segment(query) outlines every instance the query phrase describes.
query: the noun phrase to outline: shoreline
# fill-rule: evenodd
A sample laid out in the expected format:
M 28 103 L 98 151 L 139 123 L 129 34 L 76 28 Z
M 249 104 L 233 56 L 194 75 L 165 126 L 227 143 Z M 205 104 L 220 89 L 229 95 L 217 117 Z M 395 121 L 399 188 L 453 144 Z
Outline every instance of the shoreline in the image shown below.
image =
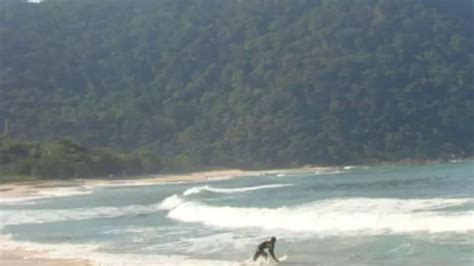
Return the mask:
M 284 169 L 277 169 L 254 171 L 249 171 L 234 169 L 197 172 L 185 174 L 163 175 L 155 175 L 139 176 L 135 178 L 121 179 L 91 179 L 57 180 L 47 180 L 16 182 L 0 184 L 0 202 L 7 205 L 31 200 L 60 197 L 79 195 L 86 195 L 92 193 L 94 188 L 112 187 L 148 186 L 152 185 L 201 182 L 222 180 L 250 176 L 273 175 L 310 172 L 314 173 L 327 174 L 344 171 L 353 167 L 358 167 L 363 165 L 339 166 L 324 166 L 308 165 L 300 168 Z M 81 266 L 100 265 L 100 263 L 86 256 L 82 256 L 76 254 L 64 256 L 58 255 L 55 249 L 49 245 L 43 245 L 39 243 L 34 245 L 13 240 L 8 235 L 0 235 L 0 241 L 2 244 L 0 247 L 0 265 L 19 265 L 28 266 L 37 265 L 56 266 L 62 265 Z M 414 165 L 444 163 L 437 161 L 424 161 L 421 163 L 409 163 L 403 164 L 399 162 L 395 163 L 391 162 L 380 163 L 366 166 L 382 165 L 380 166 Z M 471 161 L 469 160 L 450 161 L 451 163 Z
M 0 184 L 0 201 L 6 203 L 24 201 L 47 198 L 89 194 L 93 188 L 102 187 L 119 187 L 142 186 L 183 183 L 190 183 L 222 180 L 250 176 L 258 176 L 270 174 L 279 174 L 305 172 L 309 172 L 328 173 L 345 169 L 341 166 L 323 166 L 310 165 L 298 168 L 261 170 L 252 171 L 235 169 L 205 171 L 177 174 L 165 174 L 137 176 L 134 178 L 122 178 L 112 179 L 99 178 L 95 179 L 47 180 L 23 181 L 17 181 Z
M 60 266 L 64 265 L 73 266 L 90 266 L 95 265 L 88 260 L 80 259 L 56 259 L 43 257 L 47 254 L 37 251 L 33 251 L 18 247 L 14 249 L 0 249 L 0 264 L 6 266 L 31 266 L 35 265 L 50 266 Z
M 138 176 L 134 178 L 120 179 L 82 179 L 60 180 L 17 181 L 8 183 L 0 184 L 0 200 L 4 202 L 14 202 L 32 200 L 46 198 L 88 194 L 93 188 L 100 187 L 115 187 L 142 186 L 180 183 L 188 183 L 219 180 L 247 176 L 258 175 L 264 172 L 270 171 L 247 171 L 232 169 L 227 170 L 221 170 L 201 172 L 196 172 L 187 174 L 165 175 L 154 175 Z
M 14 204 L 32 200 L 90 194 L 94 188 L 105 187 L 119 187 L 142 186 L 183 183 L 190 183 L 221 180 L 249 176 L 255 176 L 288 172 L 303 171 L 329 171 L 337 168 L 332 167 L 311 167 L 309 168 L 287 169 L 260 171 L 247 171 L 235 169 L 207 171 L 184 174 L 166 175 L 156 175 L 140 176 L 136 178 L 124 179 L 85 179 L 63 180 L 46 180 L 15 182 L 0 184 L 0 200 L 2 204 Z M 41 244 L 38 243 L 37 247 L 18 241 L 11 239 L 6 235 L 0 235 L 0 241 L 2 244 L 0 247 L 0 265 L 11 266 L 31 266 L 35 265 L 56 266 L 68 265 L 71 266 L 83 266 L 100 265 L 100 263 L 90 259 L 71 256 L 54 255 L 55 251 L 51 246 L 45 245 L 40 248 Z

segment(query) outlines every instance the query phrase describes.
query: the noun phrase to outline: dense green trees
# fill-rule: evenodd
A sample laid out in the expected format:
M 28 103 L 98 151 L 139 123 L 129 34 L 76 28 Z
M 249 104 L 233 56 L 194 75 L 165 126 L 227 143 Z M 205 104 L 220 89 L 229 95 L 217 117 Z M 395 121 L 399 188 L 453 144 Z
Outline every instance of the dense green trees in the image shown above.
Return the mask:
M 469 0 L 450 1 L 318 0 L 252 0 L 248 1 L 226 0 L 97 1 L 93 0 L 70 1 L 50 0 L 37 4 L 9 0 L 0 2 L 0 126 L 7 135 L 16 139 L 49 141 L 62 137 L 73 138 L 87 147 L 104 146 L 130 150 L 145 148 L 151 151 L 140 155 L 138 160 L 147 171 L 157 171 L 146 159 L 157 155 L 168 167 L 179 168 L 209 166 L 263 167 L 297 165 L 312 163 L 340 163 L 385 160 L 442 158 L 448 156 L 471 156 L 474 150 L 473 132 L 474 118 L 473 76 L 474 66 L 472 15 L 473 1 Z M 80 175 L 89 168 L 74 169 L 66 161 L 73 160 L 85 165 L 95 162 L 93 156 L 73 145 L 72 156 L 47 157 L 44 168 L 59 164 L 57 175 Z M 114 170 L 114 158 L 99 157 Z M 25 144 L 34 154 L 37 144 Z M 22 147 L 8 156 L 21 156 Z M 52 141 L 46 150 L 55 149 Z
M 0 181 L 6 181 L 31 176 L 38 178 L 66 178 L 127 176 L 140 174 L 155 173 L 161 170 L 162 164 L 161 160 L 149 151 L 145 150 L 141 150 L 128 154 L 122 153 L 108 149 L 87 149 L 70 140 L 63 139 L 41 144 L 33 142 L 23 142 L 15 141 L 5 137 L 0 137 Z

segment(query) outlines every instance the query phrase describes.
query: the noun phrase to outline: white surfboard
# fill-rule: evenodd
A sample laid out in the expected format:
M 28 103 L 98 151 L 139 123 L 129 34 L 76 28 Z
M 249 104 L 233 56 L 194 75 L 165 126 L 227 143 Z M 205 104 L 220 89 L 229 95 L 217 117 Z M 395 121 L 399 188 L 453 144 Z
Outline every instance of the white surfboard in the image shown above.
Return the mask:
M 278 258 L 279 262 L 282 262 L 287 260 L 288 256 L 286 255 L 284 255 Z
M 262 257 L 257 260 L 258 261 L 253 261 L 252 257 L 244 261 L 239 265 L 242 266 L 253 266 L 258 265 L 256 266 L 269 265 L 275 265 L 278 263 L 269 257 L 265 258 Z M 288 256 L 286 255 L 284 255 L 278 258 L 279 262 L 283 262 L 287 260 Z

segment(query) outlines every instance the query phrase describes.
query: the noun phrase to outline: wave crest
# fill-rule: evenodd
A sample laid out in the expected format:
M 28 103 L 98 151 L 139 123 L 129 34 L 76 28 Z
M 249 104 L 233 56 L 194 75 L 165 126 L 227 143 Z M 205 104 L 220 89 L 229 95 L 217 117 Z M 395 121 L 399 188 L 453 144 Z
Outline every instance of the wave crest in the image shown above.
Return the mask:
M 196 222 L 211 226 L 229 228 L 246 228 L 277 229 L 286 231 L 334 234 L 373 234 L 427 232 L 432 233 L 474 231 L 472 220 L 473 211 L 469 211 L 458 213 L 451 213 L 433 210 L 474 202 L 473 199 L 386 199 L 354 198 L 352 199 L 338 199 L 319 201 L 294 207 L 266 208 L 252 208 L 218 207 L 192 201 L 182 203 L 169 211 L 167 217 L 184 222 Z
M 183 192 L 183 196 L 188 196 L 193 194 L 197 194 L 203 191 L 207 191 L 216 193 L 220 193 L 227 194 L 244 192 L 265 189 L 278 188 L 294 186 L 294 184 L 271 184 L 269 185 L 265 185 L 248 187 L 234 188 L 216 188 L 208 185 L 195 187 L 190 188 Z
M 184 202 L 185 201 L 178 196 L 179 195 L 174 194 L 173 195 L 166 198 L 161 202 L 158 208 L 161 210 L 169 210 L 174 208 L 180 204 Z

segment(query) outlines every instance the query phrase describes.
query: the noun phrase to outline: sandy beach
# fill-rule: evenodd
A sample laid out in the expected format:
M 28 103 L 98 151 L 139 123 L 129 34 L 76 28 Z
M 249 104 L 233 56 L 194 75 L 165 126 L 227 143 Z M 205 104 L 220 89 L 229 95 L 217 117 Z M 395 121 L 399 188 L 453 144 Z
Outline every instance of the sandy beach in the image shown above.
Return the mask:
M 127 179 L 78 179 L 66 181 L 54 180 L 0 184 L 0 202 L 4 207 L 3 214 L 0 218 L 2 225 L 15 225 L 18 218 L 23 225 L 15 231 L 12 227 L 5 227 L 0 239 L 0 265 L 80 265 L 200 265 L 229 265 L 224 258 L 189 256 L 168 252 L 178 243 L 188 245 L 185 249 L 207 250 L 238 239 L 243 246 L 232 262 L 247 256 L 254 249 L 247 246 L 257 241 L 260 237 L 232 234 L 234 229 L 246 228 L 256 225 L 264 229 L 271 220 L 277 229 L 282 228 L 291 232 L 281 238 L 300 237 L 300 229 L 304 233 L 319 235 L 326 233 L 337 238 L 348 236 L 348 241 L 352 241 L 354 233 L 360 239 L 367 238 L 367 245 L 372 245 L 375 236 L 388 243 L 392 243 L 394 248 L 407 247 L 407 241 L 414 241 L 409 235 L 422 233 L 428 235 L 457 233 L 449 238 L 460 259 L 470 260 L 470 255 L 465 252 L 465 245 L 472 245 L 465 239 L 472 230 L 470 209 L 461 209 L 473 202 L 469 188 L 462 190 L 469 178 L 472 164 L 461 164 L 448 163 L 440 165 L 411 167 L 396 166 L 387 168 L 360 166 L 326 167 L 310 166 L 304 168 L 257 171 L 227 170 L 200 172 L 186 174 L 141 176 Z M 243 191 L 282 188 L 279 195 L 286 198 L 278 208 L 271 206 L 256 207 L 244 201 L 240 201 L 242 208 L 227 203 L 220 205 L 210 201 L 200 205 L 199 199 L 209 195 L 216 199 L 242 195 Z M 49 241 L 49 233 L 66 232 L 69 226 L 77 226 L 78 231 L 89 227 L 84 233 L 62 234 L 73 240 L 78 236 L 86 236 L 101 233 L 105 236 L 124 236 L 117 244 L 122 245 L 137 235 L 138 243 L 158 247 L 149 253 L 140 253 L 126 245 L 117 252 L 106 247 L 107 238 L 91 236 L 94 241 Z M 58 205 L 60 213 L 55 213 L 55 204 L 49 205 L 52 209 L 39 207 L 40 212 L 35 212 L 35 205 L 43 203 L 34 199 L 53 199 L 45 202 L 75 202 L 92 198 L 102 204 L 100 199 L 101 192 L 109 202 L 123 195 L 135 195 L 117 209 L 107 204 L 88 207 L 84 210 L 75 211 L 74 206 L 82 208 L 82 205 Z M 198 228 L 212 227 L 219 228 L 208 235 L 189 234 L 185 227 L 176 228 L 165 226 L 162 231 L 155 231 L 155 222 L 162 222 L 168 219 L 174 224 L 201 223 Z M 444 190 L 427 198 L 404 199 L 405 192 L 397 189 L 404 186 L 410 187 L 409 193 L 416 193 L 420 188 L 420 180 L 428 186 L 427 193 L 442 186 Z M 119 227 L 120 235 L 104 226 L 98 222 L 96 227 L 88 223 L 96 218 L 112 218 L 112 222 L 121 219 L 117 214 L 126 214 L 126 218 Z M 313 249 L 324 246 L 325 240 L 314 236 L 312 244 L 299 254 L 309 262 L 313 259 Z M 168 240 L 148 235 L 181 232 L 192 241 L 181 240 L 180 234 L 168 246 Z M 35 227 L 35 223 L 65 222 L 55 216 L 64 217 L 72 222 L 66 228 L 42 226 Z M 453 172 L 463 170 L 464 176 L 453 176 L 453 185 L 447 187 L 445 172 L 439 171 L 440 167 Z M 289 208 L 285 204 L 295 204 L 289 199 L 294 193 L 306 193 L 310 198 Z M 175 209 L 168 207 L 156 212 L 169 199 L 172 205 L 177 200 L 187 203 Z M 369 250 L 355 241 L 352 254 L 362 254 Z M 423 255 L 424 265 L 430 265 L 438 258 L 430 256 L 431 252 Z M 317 256 L 333 262 L 331 250 L 324 250 Z M 248 194 L 260 200 L 274 190 L 269 190 L 263 193 Z M 390 242 L 394 239 L 386 234 L 405 235 L 401 242 Z M 413 256 L 407 265 L 419 265 L 420 256 Z M 450 215 L 450 209 L 444 210 L 448 205 L 457 208 L 456 215 Z M 362 219 L 351 220 L 355 212 L 363 214 Z M 289 222 L 285 219 L 296 215 L 302 218 Z M 341 223 L 334 223 L 333 216 L 342 217 Z M 298 247 L 298 242 L 286 242 L 287 246 Z M 80 221 L 85 214 L 84 224 L 76 225 L 75 221 Z M 392 198 L 385 198 L 388 191 L 395 193 Z M 137 201 L 148 197 L 153 195 L 147 203 Z M 130 205 L 134 210 L 138 205 L 143 211 L 130 211 Z M 449 190 L 449 198 L 444 198 L 445 190 Z M 234 181 L 227 179 L 251 176 Z M 349 265 L 348 260 L 336 265 Z M 59 199 L 75 195 L 79 198 Z M 268 214 L 261 216 L 262 207 Z M 152 186 L 161 184 L 174 184 L 169 186 Z M 326 192 L 326 198 L 316 198 Z M 43 233 L 37 228 L 46 228 Z M 235 184 L 227 187 L 226 182 Z M 207 213 L 205 218 L 199 213 Z M 36 233 L 43 238 L 35 238 Z M 245 214 L 246 220 L 240 220 Z M 163 197 L 159 194 L 163 190 Z
M 256 175 L 268 173 L 273 171 L 254 171 L 232 170 L 217 170 L 215 171 L 196 172 L 187 174 L 165 175 L 157 175 L 141 176 L 131 179 L 85 179 L 61 180 L 28 181 L 26 182 L 13 182 L 0 185 L 0 200 L 4 202 L 13 201 L 19 201 L 37 199 L 51 197 L 57 197 L 74 195 L 87 193 L 83 190 L 87 188 L 102 187 L 141 186 L 185 182 L 197 182 L 208 181 L 231 178 L 235 178 L 241 176 Z
M 132 179 L 77 179 L 65 181 L 59 180 L 32 181 L 24 182 L 15 182 L 0 185 L 0 201 L 7 204 L 21 201 L 55 197 L 87 194 L 92 193 L 92 188 L 99 187 L 142 186 L 186 182 L 199 182 L 235 178 L 245 176 L 255 176 L 269 174 L 283 174 L 287 172 L 318 171 L 322 172 L 334 170 L 336 168 L 316 167 L 307 167 L 299 169 L 286 169 L 262 171 L 246 171 L 235 169 L 200 172 L 196 172 L 187 174 L 165 175 L 157 175 L 143 176 Z M 0 242 L 5 243 L 0 246 L 0 265 L 4 266 L 11 265 L 20 265 L 24 266 L 37 265 L 55 266 L 60 265 L 82 266 L 91 265 L 97 265 L 97 263 L 83 259 L 73 259 L 69 256 L 65 258 L 55 255 L 46 247 L 42 250 L 33 249 L 28 245 L 24 245 L 20 242 L 16 242 L 7 238 L 3 238 Z
M 90 193 L 90 188 L 99 187 L 134 186 L 141 186 L 182 182 L 193 182 L 217 180 L 221 179 L 234 178 L 242 176 L 265 174 L 271 171 L 253 171 L 231 170 L 218 170 L 214 171 L 198 172 L 186 174 L 145 176 L 132 179 L 78 179 L 67 181 L 52 180 L 44 181 L 16 182 L 4 184 L 0 185 L 0 200 L 4 203 L 45 198 L 85 194 Z M 33 265 L 56 266 L 62 265 L 81 266 L 95 265 L 96 264 L 88 260 L 51 258 L 49 250 L 32 250 L 21 245 L 15 246 L 14 241 L 3 239 L 2 243 L 10 243 L 0 245 L 0 265 L 5 266 L 28 266 Z
M 77 260 L 57 259 L 53 259 L 41 258 L 41 256 L 45 256 L 46 254 L 39 252 L 25 250 L 20 248 L 17 248 L 12 250 L 0 250 L 0 264 L 3 266 L 28 266 L 32 265 L 53 266 L 60 266 L 64 265 L 75 266 L 87 266 L 94 265 L 86 260 Z

